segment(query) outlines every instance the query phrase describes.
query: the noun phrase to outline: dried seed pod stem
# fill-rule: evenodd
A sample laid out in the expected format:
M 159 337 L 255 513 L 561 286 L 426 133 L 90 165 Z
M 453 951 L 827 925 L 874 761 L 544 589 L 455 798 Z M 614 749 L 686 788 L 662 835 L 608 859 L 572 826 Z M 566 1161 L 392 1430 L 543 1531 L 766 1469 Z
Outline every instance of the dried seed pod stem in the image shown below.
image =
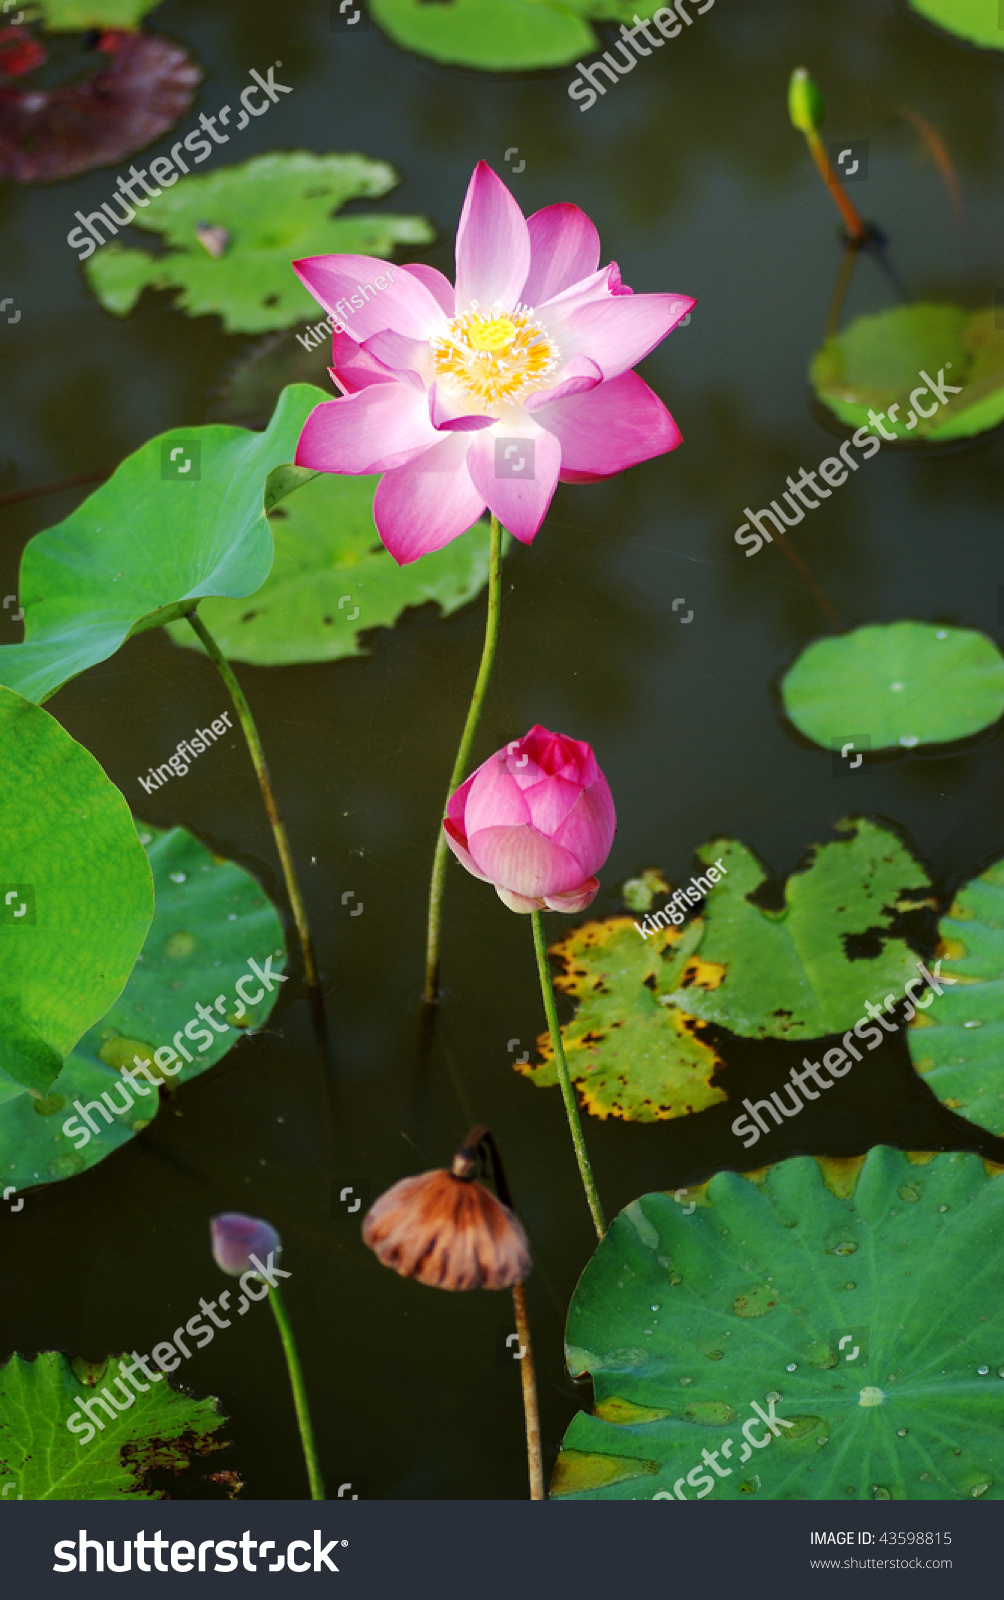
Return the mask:
M 512 1291 L 519 1347 L 523 1352 L 520 1363 L 531 1501 L 545 1499 L 539 1414 L 534 1359 L 524 1284 L 517 1284 Z
M 523 1282 L 532 1267 L 526 1235 L 514 1212 L 500 1153 L 490 1130 L 480 1124 L 471 1129 L 454 1155 L 450 1172 L 438 1168 L 398 1182 L 377 1199 L 363 1220 L 362 1239 L 384 1265 L 425 1285 L 449 1290 L 512 1289 L 519 1348 L 531 1499 L 544 1499 L 539 1417 L 534 1361 Z M 493 1196 L 475 1176 L 483 1162 L 490 1163 L 496 1192 Z

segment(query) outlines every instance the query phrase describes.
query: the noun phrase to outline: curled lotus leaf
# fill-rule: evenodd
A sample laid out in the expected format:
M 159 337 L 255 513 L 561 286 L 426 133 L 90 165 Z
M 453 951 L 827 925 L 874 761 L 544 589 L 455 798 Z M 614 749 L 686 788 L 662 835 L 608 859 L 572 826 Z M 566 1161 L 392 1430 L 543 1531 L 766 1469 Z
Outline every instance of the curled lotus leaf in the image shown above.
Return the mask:
M 102 34 L 96 46 L 108 62 L 86 78 L 53 88 L 40 88 L 27 77 L 0 84 L 0 176 L 24 184 L 55 181 L 120 161 L 140 150 L 171 128 L 190 105 L 202 72 L 184 49 L 167 38 L 112 28 Z

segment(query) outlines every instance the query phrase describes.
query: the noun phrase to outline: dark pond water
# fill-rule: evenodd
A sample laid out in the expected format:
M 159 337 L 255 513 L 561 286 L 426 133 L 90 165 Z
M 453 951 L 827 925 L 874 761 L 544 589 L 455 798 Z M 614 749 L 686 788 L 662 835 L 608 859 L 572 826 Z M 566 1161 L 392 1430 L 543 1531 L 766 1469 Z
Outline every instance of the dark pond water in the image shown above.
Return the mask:
M 784 110 L 787 75 L 804 62 L 826 86 L 830 137 L 870 141 L 869 178 L 853 195 L 884 231 L 909 294 L 985 305 L 1001 283 L 1002 62 L 953 44 L 885 0 L 726 0 L 583 116 L 566 97 L 567 71 L 517 78 L 448 70 L 398 52 L 376 30 L 350 40 L 327 29 L 327 5 L 166 3 L 147 22 L 188 44 L 207 73 L 196 112 L 238 92 L 250 68 L 279 60 L 295 92 L 244 135 L 236 160 L 266 149 L 356 150 L 391 161 L 403 179 L 385 206 L 432 217 L 440 242 L 423 256 L 452 275 L 452 237 L 471 167 L 516 145 L 526 169 L 508 179 L 525 212 L 564 198 L 587 210 L 630 285 L 698 295 L 698 310 L 642 367 L 681 425 L 684 447 L 600 486 L 560 488 L 540 538 L 507 562 L 499 660 L 476 750 L 477 759 L 537 721 L 592 742 L 616 796 L 620 827 L 594 911 L 617 910 L 622 879 L 651 864 L 686 882 L 695 846 L 717 833 L 741 838 L 782 875 L 847 812 L 863 810 L 902 829 L 944 896 L 1003 850 L 1000 732 L 956 754 L 880 762 L 862 779 L 841 775 L 783 722 L 773 684 L 799 650 L 827 627 L 816 601 L 774 548 L 746 561 L 731 539 L 745 505 L 766 505 L 786 475 L 827 455 L 831 437 L 814 414 L 804 373 L 822 333 L 840 255 L 835 213 Z M 349 1184 L 365 1201 L 399 1176 L 445 1162 L 472 1120 L 493 1126 L 536 1252 L 528 1299 L 537 1334 L 547 1463 L 585 1392 L 563 1374 L 563 1310 L 593 1243 L 557 1092 L 537 1090 L 512 1072 L 509 1040 L 528 1045 L 543 1025 L 528 926 L 460 870 L 449 871 L 443 950 L 444 1005 L 427 1070 L 415 1068 L 426 889 L 436 818 L 479 656 L 484 610 L 476 604 L 444 624 L 429 607 L 377 636 L 365 661 L 239 672 L 262 729 L 305 889 L 325 980 L 331 1059 L 319 1065 L 298 965 L 268 1028 L 183 1092 L 146 1134 L 87 1174 L 28 1193 L 22 1213 L 0 1215 L 5 1287 L 0 1344 L 19 1351 L 149 1349 L 220 1282 L 207 1248 L 207 1217 L 229 1207 L 271 1217 L 280 1229 L 327 1482 L 375 1497 L 521 1497 L 526 1491 L 517 1372 L 495 1356 L 511 1318 L 507 1295 L 439 1296 L 381 1270 L 337 1196 Z M 2 326 L 3 452 L 17 488 L 109 467 L 157 431 L 206 419 L 222 369 L 246 344 L 148 294 L 130 319 L 110 318 L 89 294 L 65 237 L 75 208 L 92 209 L 109 191 L 107 170 L 63 184 L 3 191 L 3 287 L 23 313 L 17 327 Z M 939 618 L 999 633 L 1001 439 L 922 460 L 885 451 L 797 529 L 797 547 L 843 619 Z M 48 707 L 97 757 L 144 819 L 179 824 L 254 870 L 282 902 L 276 859 L 247 754 L 234 740 L 148 801 L 135 778 L 222 703 L 212 666 L 156 632 L 60 692 Z M 273 1330 L 265 1313 L 242 1321 L 185 1367 L 186 1383 L 222 1399 L 234 1448 L 211 1465 L 239 1469 L 249 1498 L 302 1498 L 302 1460 Z M 734 1102 L 787 1076 L 794 1045 L 730 1045 L 726 1106 L 656 1127 L 588 1121 L 587 1137 L 609 1214 L 647 1190 L 684 1184 L 735 1162 Z M 914 1076 L 899 1035 L 825 1103 L 778 1131 L 771 1153 L 857 1153 L 882 1140 L 909 1149 L 978 1148 L 978 1134 L 943 1110 Z M 82 490 L 26 502 L 3 512 L 0 575 L 12 593 L 25 540 L 71 510 Z M 962 226 L 902 107 L 922 113 L 943 135 L 966 198 Z M 893 304 L 896 289 L 868 258 L 853 279 L 848 314 Z M 206 1493 L 194 1471 L 173 1493 Z M 366 907 L 350 920 L 345 889 Z

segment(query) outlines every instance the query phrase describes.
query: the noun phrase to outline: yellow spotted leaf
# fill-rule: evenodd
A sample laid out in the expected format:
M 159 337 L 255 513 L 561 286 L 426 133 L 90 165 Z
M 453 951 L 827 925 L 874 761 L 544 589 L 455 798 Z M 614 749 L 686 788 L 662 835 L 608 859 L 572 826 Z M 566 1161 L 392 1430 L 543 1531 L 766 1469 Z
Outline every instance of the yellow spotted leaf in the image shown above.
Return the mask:
M 681 927 L 660 929 L 643 939 L 632 917 L 620 916 L 579 926 L 551 949 L 561 968 L 554 978 L 557 990 L 578 1000 L 576 1015 L 561 1030 L 571 1078 L 580 1090 L 584 1108 L 598 1118 L 616 1117 L 643 1122 L 665 1120 L 700 1111 L 727 1099 L 725 1091 L 711 1080 L 723 1062 L 704 1038 L 705 1025 L 664 1000 L 682 981 L 685 970 L 704 930 L 699 918 Z M 538 1042 L 539 1064 L 517 1064 L 516 1069 L 540 1086 L 556 1085 L 557 1077 L 549 1038 L 545 1034 Z

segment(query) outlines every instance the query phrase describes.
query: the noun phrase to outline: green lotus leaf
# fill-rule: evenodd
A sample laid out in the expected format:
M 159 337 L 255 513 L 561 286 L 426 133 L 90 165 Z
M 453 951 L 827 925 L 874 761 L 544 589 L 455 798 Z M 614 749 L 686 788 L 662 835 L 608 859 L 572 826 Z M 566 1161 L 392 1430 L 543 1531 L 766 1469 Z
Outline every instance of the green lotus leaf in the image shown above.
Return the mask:
M 0 648 L 0 681 L 31 699 L 42 701 L 75 675 L 114 654 L 128 636 L 182 616 L 206 595 L 250 595 L 266 581 L 274 550 L 264 508 L 276 499 L 267 481 L 273 469 L 292 460 L 303 423 L 315 405 L 331 396 L 308 385 L 286 388 L 265 434 L 219 425 L 174 429 L 149 441 L 122 462 L 110 478 L 61 523 L 32 537 L 22 559 L 19 594 L 25 613 L 25 642 Z M 280 475 L 279 488 L 285 493 L 306 475 L 293 468 Z
M 142 826 L 141 833 L 155 884 L 155 916 L 123 992 L 75 1045 L 44 1100 L 35 1099 L 10 1078 L 0 1074 L 0 1177 L 16 1189 L 70 1177 L 96 1164 L 141 1132 L 158 1113 L 162 1094 L 135 1068 L 135 1056 L 147 1063 L 149 1075 L 163 1083 L 168 1093 L 217 1064 L 247 1031 L 262 1027 L 277 999 L 285 956 L 281 918 L 254 877 L 232 862 L 219 859 L 181 827 L 162 832 Z M 270 957 L 271 992 L 254 978 L 249 959 L 265 970 Z M 213 1011 L 215 1026 L 199 1019 L 195 1008 L 200 1004 Z M 244 976 L 244 995 L 260 993 L 255 1003 L 237 998 L 237 984 Z M 134 1072 L 132 1091 L 119 1075 L 124 1067 Z M 82 1122 L 79 1107 L 89 1110 L 89 1122 Z M 164 1050 L 164 1068 L 153 1057 Z
M 999 0 L 910 0 L 913 9 L 925 18 L 958 37 L 976 45 L 999 50 L 1004 49 L 1004 32 L 1001 28 Z
M 434 239 L 434 229 L 422 217 L 387 214 L 333 215 L 348 201 L 382 197 L 400 181 L 391 165 L 354 154 L 317 155 L 303 151 L 279 151 L 256 157 L 240 165 L 189 175 L 176 187 L 166 188 L 134 224 L 158 235 L 168 250 L 156 256 L 112 242 L 95 252 L 83 267 L 90 286 L 106 309 L 120 316 L 130 311 L 145 287 L 180 290 L 178 305 L 189 315 L 220 314 L 227 332 L 264 332 L 325 315 L 289 265 L 297 258 L 344 253 L 388 258 L 397 244 L 426 245 Z M 229 238 L 222 256 L 212 256 L 199 240 L 196 230 L 206 225 L 224 229 Z
M 579 1280 L 567 1317 L 566 1356 L 571 1374 L 593 1377 L 595 1414 L 578 1413 L 566 1433 L 550 1493 L 581 1499 L 687 1498 L 840 1500 L 1004 1498 L 1004 1388 L 998 1374 L 1004 1342 L 1004 1301 L 997 1291 L 1001 1271 L 1004 1189 L 972 1154 L 941 1154 L 920 1166 L 898 1151 L 872 1148 L 848 1198 L 830 1192 L 817 1161 L 803 1157 L 775 1165 L 758 1184 L 730 1172 L 717 1174 L 691 1215 L 668 1194 L 647 1193 L 617 1216 Z
M 31 1106 L 49 1088 L 78 1039 L 121 992 L 147 934 L 154 906 L 150 873 L 126 802 L 92 755 L 43 709 L 9 690 L 0 688 L 0 1076 L 6 1075 Z
M 931 1090 L 951 1109 L 994 1134 L 1004 1134 L 1004 860 L 1000 860 L 958 890 L 952 905 L 939 924 L 940 941 L 937 952 L 942 961 L 942 977 L 955 981 L 920 1011 L 906 1032 L 914 1067 L 924 1075 Z
M 914 621 L 868 625 L 839 636 L 818 639 L 807 647 L 784 677 L 781 688 L 785 711 L 798 730 L 820 745 L 836 750 L 852 740 L 860 752 L 956 741 L 994 724 L 1004 711 L 1004 660 L 996 643 L 978 631 Z
M 696 852 L 705 863 L 723 860 L 728 875 L 711 885 L 705 906 L 705 933 L 698 952 L 688 964 L 680 985 L 667 999 L 695 1017 L 718 1024 L 741 1036 L 801 1039 L 821 1037 L 850 1028 L 864 1013 L 867 1000 L 880 1005 L 888 992 L 901 993 L 906 979 L 917 975 L 916 958 L 902 939 L 893 936 L 889 929 L 897 913 L 915 908 L 929 890 L 922 867 L 892 832 L 866 819 L 844 819 L 835 826 L 846 837 L 812 848 L 805 866 L 787 879 L 782 910 L 764 909 L 750 898 L 766 883 L 766 874 L 753 853 L 739 841 L 717 840 Z
M 396 44 L 442 63 L 500 71 L 562 66 L 593 53 L 597 47 L 596 36 L 576 5 L 550 5 L 541 0 L 453 0 L 449 5 L 429 4 L 427 0 L 370 0 L 370 14 Z
M 583 1105 L 592 1115 L 644 1122 L 669 1119 L 699 1111 L 728 1099 L 723 1089 L 710 1080 L 724 1063 L 701 1037 L 701 1025 L 675 1005 L 660 1004 L 657 997 L 673 990 L 683 977 L 704 928 L 699 918 L 680 928 L 659 928 L 644 940 L 630 917 L 617 917 L 581 925 L 552 947 L 550 953 L 563 964 L 554 987 L 578 1000 L 576 1015 L 561 1030 L 570 1076 L 581 1092 Z M 545 1032 L 536 1043 L 543 1064 L 516 1063 L 516 1069 L 540 1087 L 553 1086 L 558 1082 L 550 1039 Z
M 155 8 L 160 0 L 27 0 L 25 10 L 32 14 L 40 11 L 44 27 L 49 31 L 80 31 L 94 28 L 135 30 L 146 14 Z
M 881 426 L 901 439 L 941 442 L 972 437 L 1004 421 L 1004 330 L 997 327 L 994 307 L 973 312 L 954 305 L 923 304 L 905 306 L 858 318 L 824 344 L 811 361 L 809 377 L 816 394 L 842 422 L 854 429 L 869 424 L 869 410 L 884 415 Z M 901 409 L 889 419 L 889 407 L 897 403 Z M 951 394 L 946 385 L 961 389 Z
M 483 524 L 412 565 L 400 568 L 381 543 L 373 519 L 373 496 L 380 475 L 355 476 L 319 474 L 269 515 L 276 555 L 269 577 L 252 599 L 216 599 L 204 602 L 199 613 L 227 658 L 263 665 L 329 660 L 367 654 L 361 639 L 371 628 L 393 626 L 406 608 L 436 601 L 446 616 L 471 600 L 487 582 L 489 535 Z M 170 626 L 171 637 L 180 645 L 203 648 L 186 622 Z
M 566 66 L 603 48 L 590 22 L 632 23 L 636 16 L 647 21 L 659 7 L 651 0 L 533 0 L 450 0 L 450 4 L 430 4 L 428 0 L 370 0 L 370 11 L 374 19 L 398 45 L 444 63 L 498 71 Z M 709 11 L 715 0 L 706 0 L 696 12 Z M 683 12 L 686 23 L 692 23 L 693 16 Z
M 226 1421 L 214 1398 L 197 1399 L 172 1387 L 168 1379 L 152 1382 L 139 1378 L 146 1392 L 136 1392 L 120 1373 L 120 1362 L 131 1367 L 132 1357 L 124 1352 L 99 1363 L 71 1361 L 61 1352 L 45 1351 L 28 1361 L 15 1354 L 0 1371 L 0 1472 L 9 1500 L 11 1480 L 17 1485 L 16 1497 L 26 1500 L 155 1500 L 164 1494 L 149 1485 L 149 1474 L 157 1469 L 180 1472 L 194 1460 L 227 1447 L 214 1436 Z M 105 1425 L 86 1445 L 67 1426 L 84 1397 Z M 134 1399 L 112 1420 L 111 1407 L 95 1402 L 91 1393 L 110 1387 L 112 1398 L 123 1402 L 119 1383 Z

